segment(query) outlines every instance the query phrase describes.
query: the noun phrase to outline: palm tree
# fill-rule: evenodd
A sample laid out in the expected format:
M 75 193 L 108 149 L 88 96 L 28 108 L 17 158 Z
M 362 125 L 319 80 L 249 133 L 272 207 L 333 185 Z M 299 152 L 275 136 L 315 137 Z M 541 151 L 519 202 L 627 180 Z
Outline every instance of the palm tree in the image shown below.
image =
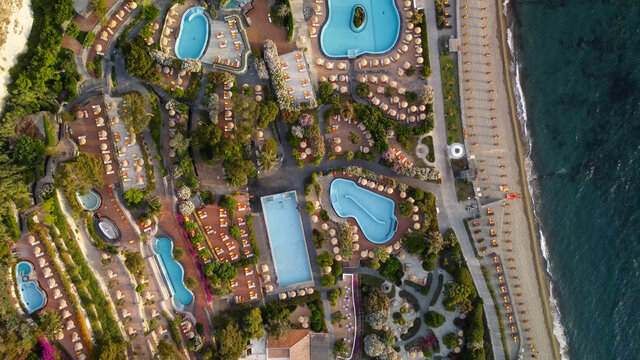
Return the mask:
M 274 167 L 278 159 L 278 154 L 270 151 L 262 151 L 257 155 L 258 165 L 260 170 L 269 170 Z

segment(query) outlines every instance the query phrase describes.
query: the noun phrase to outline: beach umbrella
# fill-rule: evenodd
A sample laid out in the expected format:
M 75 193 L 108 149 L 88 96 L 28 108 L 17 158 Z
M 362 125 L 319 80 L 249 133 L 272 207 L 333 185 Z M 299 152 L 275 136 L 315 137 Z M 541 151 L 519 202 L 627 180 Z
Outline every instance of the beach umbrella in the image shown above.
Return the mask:
M 376 90 L 378 94 L 380 94 L 384 93 L 384 87 L 380 86 L 376 88 L 378 89 Z
M 366 82 L 367 80 L 366 76 L 365 75 L 361 75 L 358 79 L 359 82 L 362 83 Z
M 393 252 L 393 249 L 391 245 L 386 247 L 385 246 L 385 251 L 389 254 Z
M 417 49 L 416 47 L 416 51 L 418 54 L 422 54 L 423 53 L 423 49 L 422 47 L 418 47 Z
M 414 123 L 416 121 L 416 117 L 412 115 L 412 116 L 409 117 L 409 121 L 412 123 Z
M 158 30 L 159 28 L 159 23 L 155 22 L 157 23 L 154 23 L 153 28 L 154 30 Z
M 402 68 L 398 68 L 397 71 L 397 75 L 399 76 L 403 76 L 404 74 L 404 70 Z
M 111 21 L 110 19 L 109 26 L 110 28 L 114 28 L 117 24 L 117 22 L 116 21 L 112 19 Z
M 332 74 L 329 77 L 329 81 L 334 82 L 335 82 L 337 78 L 336 79 L 336 75 Z
M 390 60 L 388 58 L 384 58 L 383 61 L 383 65 L 385 65 L 386 66 L 390 64 Z
M 365 67 L 367 64 L 368 63 L 366 59 L 363 58 L 360 62 L 360 65 L 363 67 Z
M 411 34 L 406 34 L 405 39 L 406 41 L 411 42 L 409 41 L 413 40 L 413 35 Z
M 140 172 L 142 171 L 142 167 L 140 166 L 136 166 L 135 169 L 136 172 Z
M 333 252 L 334 254 L 338 254 L 340 251 L 339 247 L 335 246 L 334 248 L 333 246 Z
M 414 205 L 413 208 L 413 212 L 417 212 L 419 210 L 418 206 Z
M 347 86 L 344 86 L 340 87 L 340 93 L 345 94 L 343 93 L 347 93 L 348 89 Z
M 321 225 L 322 230 L 326 230 L 324 231 L 328 230 L 329 226 L 326 222 Z
M 394 60 L 398 61 L 400 58 L 400 54 L 396 53 L 393 55 Z
M 383 111 L 387 111 L 389 107 L 388 104 L 384 103 L 383 103 L 381 107 L 381 108 Z
M 406 88 L 402 87 L 401 86 L 398 90 L 398 94 L 403 95 L 405 94 L 406 90 Z
M 419 64 L 423 64 L 424 60 L 423 57 L 418 57 L 417 59 L 417 63 Z
M 414 13 L 411 11 L 407 11 L 406 14 L 406 18 L 410 18 L 409 19 L 413 17 Z
M 410 112 L 412 113 L 417 111 L 417 107 L 415 105 L 411 105 L 411 107 L 409 109 Z
M 268 264 L 262 264 L 261 266 L 261 270 L 264 274 L 264 272 L 268 272 L 269 271 L 269 267 Z
M 331 238 L 331 244 L 333 245 L 337 245 L 338 243 L 338 239 L 336 237 L 332 237 L 334 238 Z
M 403 121 L 404 120 L 407 118 L 406 114 L 402 113 L 399 115 L 399 119 Z
M 330 70 L 334 68 L 334 63 L 332 62 L 328 62 L 325 64 L 325 68 Z
M 354 251 L 358 251 L 360 247 L 361 246 L 357 243 L 353 244 L 353 249 Z
M 105 143 L 101 143 L 100 145 L 100 149 L 103 151 L 107 150 L 108 149 L 108 145 Z
M 361 184 L 364 186 L 366 186 L 368 182 L 368 180 L 363 178 Z
M 346 62 L 340 62 L 338 65 L 338 69 L 343 70 L 345 70 L 347 66 Z
M 368 257 L 368 250 L 362 250 L 360 254 L 361 258 L 365 258 Z
M 339 79 L 340 82 L 342 82 L 346 81 L 346 79 L 345 75 L 339 75 L 338 79 Z
M 315 215 L 312 215 L 311 220 L 313 223 L 317 223 L 319 219 L 317 215 L 313 214 Z
M 411 2 L 410 0 L 406 0 L 404 3 L 405 8 L 410 8 L 411 6 Z
M 424 104 L 420 104 L 422 105 L 419 105 L 418 109 L 421 111 L 425 111 L 426 110 L 426 106 Z
M 352 242 L 357 242 L 359 239 L 359 235 L 355 232 L 358 230 L 355 230 L 352 236 Z
M 371 181 L 372 182 L 369 182 L 368 186 L 370 186 L 368 187 L 372 189 L 376 186 L 375 182 Z
M 419 38 L 416 38 L 415 42 L 417 45 L 421 45 L 422 43 L 422 42 L 421 38 L 417 37 Z
M 380 79 L 381 82 L 383 83 L 387 83 L 389 79 L 387 75 L 382 75 Z
M 401 253 L 397 253 L 399 254 L 397 255 L 399 259 L 403 259 L 405 258 L 405 254 L 403 252 L 399 252 Z M 399 245 L 398 248 L 400 247 Z
M 377 190 L 379 191 L 383 191 L 384 190 L 384 186 L 380 184 L 377 186 Z
M 128 7 L 132 9 L 136 9 L 137 7 L 138 6 L 136 2 L 132 1 L 130 1 L 127 5 Z
M 299 155 L 302 160 L 306 159 L 308 155 L 304 152 Z
M 419 115 L 419 119 L 421 120 L 425 120 L 427 116 L 426 114 L 422 113 Z
M 401 49 L 403 52 L 407 52 L 408 50 L 408 46 L 405 44 L 404 43 L 401 47 Z
M 123 168 L 124 167 L 128 167 L 129 165 L 129 161 L 125 159 L 122 163 Z
M 416 27 L 414 30 L 415 33 L 417 34 L 421 34 L 421 27 Z
M 96 47 L 96 52 L 102 52 L 103 48 L 101 44 L 97 44 Z
M 363 153 L 369 153 L 370 149 L 369 148 L 365 146 L 364 148 L 363 146 Z
M 369 81 L 373 83 L 377 83 L 378 81 L 378 80 L 377 76 L 373 75 L 372 75 L 369 80 Z
M 262 96 L 261 95 L 257 95 L 255 98 L 256 101 L 259 102 L 263 100 Z
M 374 256 L 374 252 L 369 252 L 368 255 L 369 258 L 373 259 L 375 255 Z
M 409 30 L 413 30 L 414 28 L 414 24 L 410 22 L 407 26 L 407 27 Z
M 396 104 L 399 103 L 400 99 L 397 95 L 392 98 L 392 103 Z
M 335 146 L 335 152 L 339 152 L 338 153 L 342 151 L 342 149 L 340 145 L 336 145 L 338 146 Z
M 272 292 L 273 290 L 273 286 L 270 284 L 266 284 L 265 286 L 265 290 L 268 292 Z
M 395 117 L 397 115 L 397 111 L 395 109 L 391 109 L 389 112 L 389 115 L 393 117 Z
M 336 144 L 340 144 L 341 143 L 341 139 L 340 137 L 336 137 L 334 140 L 334 141 Z
M 335 260 L 338 261 L 342 261 L 342 256 L 339 254 L 338 253 L 335 257 Z
M 101 39 L 106 41 L 108 39 L 108 35 L 107 31 L 102 31 L 101 34 L 100 39 L 101 37 Z
M 408 102 L 406 101 L 404 101 L 399 105 L 403 108 L 407 108 L 408 104 Z
M 137 185 L 141 185 L 145 183 L 144 182 L 143 178 L 138 178 L 136 182 Z
M 104 162 L 106 162 L 110 161 L 111 158 L 109 154 L 104 154 L 103 157 Z
M 338 85 L 336 83 L 332 83 L 332 88 L 333 90 L 337 90 L 338 89 Z
M 406 198 L 407 195 L 406 192 L 402 191 L 400 193 L 400 198 L 402 198 L 402 199 Z
M 332 228 L 329 230 L 330 237 L 331 236 L 335 236 L 336 232 L 336 230 Z
M 83 346 L 81 342 L 76 342 L 74 346 L 75 351 L 81 351 L 83 348 Z
M 327 266 L 323 269 L 325 273 L 331 273 L 332 270 L 331 266 Z
M 386 189 L 386 191 L 388 194 L 392 194 L 394 192 L 393 188 L 389 187 Z
M 411 65 L 407 60 L 403 65 L 404 69 L 408 69 L 412 66 Z
M 373 62 L 373 66 L 376 67 L 380 65 L 380 60 L 378 59 L 374 59 Z

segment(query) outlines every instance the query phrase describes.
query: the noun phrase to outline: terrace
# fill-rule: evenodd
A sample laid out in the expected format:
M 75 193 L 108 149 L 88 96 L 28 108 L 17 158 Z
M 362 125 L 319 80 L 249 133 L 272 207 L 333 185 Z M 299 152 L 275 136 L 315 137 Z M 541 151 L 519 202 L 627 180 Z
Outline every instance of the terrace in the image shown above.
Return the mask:
M 205 262 L 214 261 L 236 263 L 243 258 L 251 258 L 255 256 L 253 246 L 250 240 L 246 217 L 251 215 L 247 195 L 236 196 L 239 205 L 234 209 L 234 218 L 231 220 L 229 211 L 216 204 L 212 205 L 206 205 L 196 211 L 195 216 L 204 233 L 206 244 L 199 245 L 199 251 L 207 248 L 215 259 L 201 259 Z M 229 283 L 232 290 L 234 301 L 240 303 L 257 300 L 262 297 L 261 286 L 261 280 L 255 265 L 250 265 L 238 268 L 238 276 Z M 230 234 L 230 230 L 235 225 L 238 229 L 241 236 L 235 240 Z
M 303 52 L 298 50 L 293 52 L 282 55 L 280 55 L 281 64 L 284 78 L 292 104 L 296 106 L 304 102 L 315 102 L 315 95 L 311 81 L 309 70 Z
M 23 261 L 27 261 L 33 264 L 33 278 L 40 279 L 40 288 L 46 292 L 48 300 L 43 308 L 38 311 L 39 314 L 44 311 L 48 311 L 60 313 L 63 319 L 63 326 L 61 331 L 56 335 L 54 340 L 60 343 L 69 353 L 74 354 L 77 359 L 87 359 L 88 353 L 86 348 L 87 344 L 81 339 L 81 329 L 84 325 L 79 325 L 79 321 L 85 321 L 82 316 L 78 317 L 69 296 L 62 285 L 62 282 L 58 274 L 54 271 L 52 263 L 54 261 L 42 249 L 44 246 L 36 235 L 32 234 L 28 234 L 21 237 L 15 246 L 16 252 L 16 256 Z
M 137 7 L 139 5 L 134 1 L 128 1 L 121 4 L 119 9 L 113 12 L 112 16 L 106 21 L 105 25 L 101 27 L 96 38 L 91 47 L 88 54 L 87 63 L 93 62 L 96 56 L 104 56 L 115 34 L 119 28 Z

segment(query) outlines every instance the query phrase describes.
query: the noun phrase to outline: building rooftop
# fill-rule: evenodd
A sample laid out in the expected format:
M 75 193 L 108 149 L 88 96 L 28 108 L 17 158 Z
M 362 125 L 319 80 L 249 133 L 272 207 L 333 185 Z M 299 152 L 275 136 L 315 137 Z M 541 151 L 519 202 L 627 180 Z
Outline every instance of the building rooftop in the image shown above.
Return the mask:
M 267 343 L 267 359 L 281 359 L 310 360 L 310 331 L 307 329 L 295 329 L 290 331 L 287 337 L 281 339 L 277 339 L 273 337 L 269 337 Z

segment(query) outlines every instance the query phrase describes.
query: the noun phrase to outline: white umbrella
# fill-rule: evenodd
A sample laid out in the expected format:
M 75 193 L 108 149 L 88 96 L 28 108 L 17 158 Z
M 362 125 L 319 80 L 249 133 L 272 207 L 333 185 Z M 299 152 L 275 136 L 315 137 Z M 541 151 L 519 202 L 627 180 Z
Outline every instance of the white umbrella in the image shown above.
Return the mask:
M 405 40 L 411 42 L 409 41 L 413 40 L 413 35 L 411 34 L 406 34 L 405 39 Z
M 405 44 L 404 43 L 401 47 L 401 49 L 403 52 L 407 52 L 408 50 L 408 46 Z
M 418 64 L 423 64 L 424 60 L 423 57 L 418 57 L 417 60 L 416 60 Z
M 407 26 L 407 27 L 409 30 L 413 30 L 414 26 L 414 25 L 413 23 L 409 23 Z
M 335 236 L 336 232 L 337 231 L 333 228 L 332 227 L 329 231 L 330 236 Z
M 370 149 L 369 148 L 365 146 L 364 148 L 363 146 L 363 153 L 369 153 Z
M 403 76 L 404 74 L 404 70 L 402 68 L 398 68 L 397 71 L 397 75 L 399 76 Z
M 412 66 L 411 65 L 408 61 L 406 61 L 403 66 L 405 70 L 406 69 L 408 69 Z

